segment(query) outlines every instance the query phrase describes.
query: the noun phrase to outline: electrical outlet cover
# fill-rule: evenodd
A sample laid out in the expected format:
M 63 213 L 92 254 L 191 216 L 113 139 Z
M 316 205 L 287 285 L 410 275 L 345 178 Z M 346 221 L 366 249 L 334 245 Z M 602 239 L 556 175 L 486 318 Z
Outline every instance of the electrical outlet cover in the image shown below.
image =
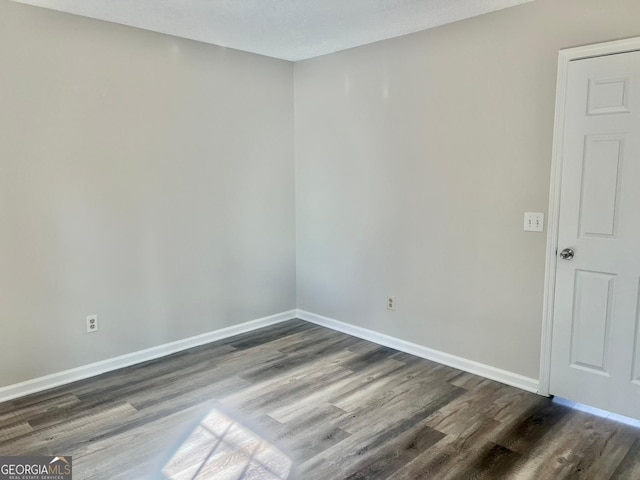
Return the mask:
M 97 315 L 91 315 L 86 317 L 86 328 L 88 333 L 93 333 L 98 331 L 98 319 Z

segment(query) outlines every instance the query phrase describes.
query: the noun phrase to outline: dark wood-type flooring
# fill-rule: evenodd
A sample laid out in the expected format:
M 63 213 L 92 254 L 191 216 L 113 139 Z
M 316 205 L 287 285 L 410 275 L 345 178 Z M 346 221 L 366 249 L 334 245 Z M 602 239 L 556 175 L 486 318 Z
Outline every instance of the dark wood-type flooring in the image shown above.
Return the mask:
M 313 480 L 354 479 L 640 479 L 640 429 L 574 410 L 530 393 L 299 320 L 294 320 L 113 372 L 0 405 L 0 455 L 72 455 L 75 480 L 168 478 L 175 479 L 292 479 Z

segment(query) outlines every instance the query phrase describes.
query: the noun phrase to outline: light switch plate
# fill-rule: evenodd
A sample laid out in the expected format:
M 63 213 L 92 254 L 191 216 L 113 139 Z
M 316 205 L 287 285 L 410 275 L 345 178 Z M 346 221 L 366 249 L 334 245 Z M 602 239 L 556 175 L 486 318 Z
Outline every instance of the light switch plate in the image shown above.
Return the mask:
M 544 230 L 544 213 L 530 212 L 524 212 L 524 231 L 541 232 Z

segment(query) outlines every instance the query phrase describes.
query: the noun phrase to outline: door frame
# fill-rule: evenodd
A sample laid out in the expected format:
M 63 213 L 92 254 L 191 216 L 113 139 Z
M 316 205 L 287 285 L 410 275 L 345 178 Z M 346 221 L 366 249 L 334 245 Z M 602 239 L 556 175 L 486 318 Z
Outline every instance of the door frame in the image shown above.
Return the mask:
M 545 272 L 542 327 L 539 385 L 539 395 L 550 396 L 551 354 L 555 292 L 559 223 L 560 197 L 561 192 L 562 152 L 564 137 L 565 108 L 569 65 L 571 61 L 627 52 L 640 51 L 640 36 L 627 39 L 565 49 L 559 51 L 558 62 L 555 112 L 549 199 Z

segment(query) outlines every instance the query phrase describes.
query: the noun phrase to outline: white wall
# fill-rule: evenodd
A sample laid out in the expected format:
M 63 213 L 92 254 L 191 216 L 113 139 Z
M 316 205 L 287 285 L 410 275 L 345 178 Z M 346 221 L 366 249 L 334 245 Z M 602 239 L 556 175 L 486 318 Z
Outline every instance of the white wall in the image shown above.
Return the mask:
M 0 0 L 0 322 L 0 386 L 14 383 L 295 308 L 295 262 L 292 67 L 290 63 Z M 85 316 L 99 314 L 100 333 L 85 334 Z
M 435 29 L 295 64 L 295 110 L 297 217 L 297 280 L 299 308 L 408 340 L 425 346 L 535 378 L 538 378 L 546 234 L 523 232 L 523 211 L 547 211 L 558 49 L 640 35 L 640 3 L 636 0 L 537 0 L 531 3 Z M 384 303 L 388 294 L 396 295 L 397 311 L 388 312 Z
M 295 64 L 296 225 L 294 221 L 293 68 L 289 63 L 0 0 L 0 387 L 290 309 L 296 307 L 296 240 L 297 239 L 297 307 L 521 374 L 538 377 L 545 235 L 522 232 L 522 212 L 547 210 L 557 51 L 562 48 L 639 35 L 640 1 L 544 0 L 435 29 Z M 101 332 L 91 336 L 84 332 L 84 317 L 98 312 Z M 386 295 L 396 295 L 397 311 L 385 310 Z

